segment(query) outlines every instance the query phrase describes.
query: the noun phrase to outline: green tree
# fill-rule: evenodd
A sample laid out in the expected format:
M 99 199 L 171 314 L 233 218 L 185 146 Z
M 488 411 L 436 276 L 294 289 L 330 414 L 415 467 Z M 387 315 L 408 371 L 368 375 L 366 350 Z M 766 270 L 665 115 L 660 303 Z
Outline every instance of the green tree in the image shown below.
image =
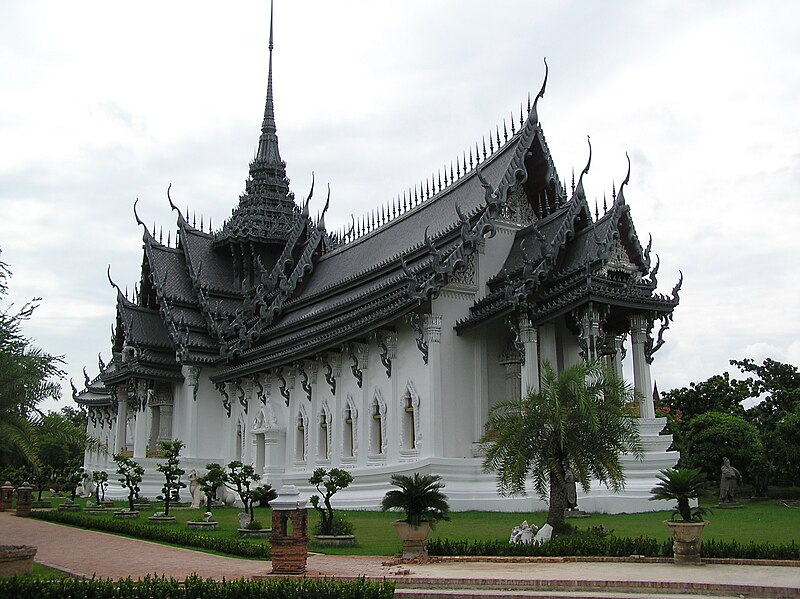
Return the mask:
M 659 403 L 663 406 L 669 407 L 672 413 L 678 412 L 683 421 L 687 421 L 701 414 L 712 411 L 725 413 L 743 417 L 745 412 L 742 402 L 750 396 L 750 391 L 747 385 L 740 381 L 730 378 L 729 372 L 724 372 L 720 375 L 715 375 L 706 380 L 697 383 L 691 382 L 688 388 L 674 389 L 661 395 Z
M 157 465 L 156 469 L 164 475 L 165 481 L 162 487 L 163 498 L 165 509 L 165 515 L 169 517 L 169 510 L 170 504 L 177 500 L 180 489 L 185 488 L 186 484 L 181 481 L 181 476 L 186 472 L 178 466 L 180 462 L 179 458 L 180 450 L 186 445 L 180 440 L 175 440 L 171 441 L 159 441 L 158 445 L 166 461 Z
M 549 508 L 547 522 L 557 530 L 565 524 L 566 501 L 565 478 L 567 467 L 571 469 L 584 491 L 588 491 L 591 479 L 596 479 L 618 490 L 623 487 L 625 478 L 620 455 L 626 452 L 641 458 L 642 452 L 637 423 L 626 404 L 635 401 L 634 390 L 599 361 L 580 362 L 557 375 L 548 362 L 543 364 L 540 389 L 521 399 L 504 400 L 491 408 L 482 445 L 485 449 L 484 470 L 497 472 L 499 491 L 504 494 L 525 494 L 525 486 L 530 477 L 536 494 L 545 501 L 549 492 Z
M 719 482 L 722 457 L 728 457 L 733 465 L 744 473 L 746 478 L 751 479 L 751 474 L 755 459 L 763 455 L 763 449 L 757 429 L 741 417 L 719 412 L 710 412 L 696 416 L 688 423 L 686 429 L 684 451 L 681 457 L 681 467 L 701 469 L 709 479 Z
M 797 404 L 793 411 L 786 413 L 775 425 L 773 430 L 763 436 L 767 452 L 770 457 L 773 474 L 779 481 L 790 486 L 800 486 L 800 404 Z
M 119 481 L 128 491 L 129 510 L 134 512 L 134 499 L 137 497 L 140 490 L 139 485 L 143 478 L 144 472 L 144 468 L 132 459 L 126 456 L 115 454 L 111 457 L 118 467 L 116 473 L 120 476 Z
M 327 470 L 323 468 L 317 468 L 309 479 L 310 483 L 315 485 L 319 495 L 313 495 L 310 499 L 312 506 L 319 512 L 321 519 L 319 535 L 334 535 L 334 510 L 331 504 L 331 499 L 338 491 L 347 487 L 353 480 L 352 475 L 345 470 L 334 468 Z M 324 505 L 320 505 L 320 495 Z
M 227 466 L 228 470 L 225 475 L 225 485 L 232 490 L 236 491 L 242 501 L 245 511 L 249 514 L 251 523 L 254 523 L 254 489 L 251 489 L 251 485 L 260 479 L 260 475 L 256 473 L 252 465 L 246 465 L 239 461 L 232 461 Z
M 12 306 L 0 308 L 0 464 L 10 464 L 19 459 L 34 466 L 40 466 L 35 425 L 43 415 L 37 406 L 46 398 L 59 398 L 61 391 L 57 378 L 65 375 L 59 366 L 64 362 L 61 357 L 51 355 L 32 345 L 30 340 L 23 335 L 22 326 L 31 316 L 41 298 L 35 298 L 17 311 Z M 11 273 L 7 265 L 0 260 L 0 301 L 4 300 L 8 291 L 7 283 Z M 66 436 L 71 435 L 71 430 L 56 431 Z
M 223 486 L 225 481 L 225 470 L 220 464 L 212 463 L 206 464 L 207 473 L 197 479 L 201 489 L 206 496 L 206 506 L 209 512 L 212 507 L 212 503 L 216 495 L 217 489 Z
M 63 475 L 67 464 L 74 462 L 82 462 L 87 442 L 85 424 L 82 428 L 75 424 L 66 408 L 58 412 L 51 412 L 35 420 L 33 426 L 37 444 L 39 461 L 53 468 L 56 475 Z
M 760 365 L 756 364 L 754 360 L 748 358 L 741 360 L 731 360 L 731 364 L 737 366 L 743 373 L 751 375 L 741 383 L 747 387 L 750 398 L 760 398 L 760 401 L 746 412 L 748 420 L 758 427 L 772 430 L 779 421 L 786 415 L 792 412 L 800 403 L 800 372 L 795 365 L 779 362 L 768 358 Z

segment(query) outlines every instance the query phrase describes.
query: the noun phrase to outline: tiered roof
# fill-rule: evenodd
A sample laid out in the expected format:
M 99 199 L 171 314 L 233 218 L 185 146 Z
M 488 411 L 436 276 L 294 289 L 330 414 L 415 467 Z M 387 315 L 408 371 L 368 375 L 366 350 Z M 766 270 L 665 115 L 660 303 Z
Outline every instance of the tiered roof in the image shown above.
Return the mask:
M 593 220 L 582 186 L 585 168 L 570 198 L 558 177 L 538 119 L 537 104 L 544 94 L 547 79 L 517 129 L 496 129 L 497 147 L 490 135 L 490 150 L 456 161 L 456 176 L 445 169 L 444 186 L 434 178 L 408 195 L 340 233 L 329 235 L 323 222 L 326 209 L 315 223 L 308 215 L 314 184 L 302 207 L 295 202 L 279 152 L 273 104 L 271 24 L 267 99 L 258 147 L 244 191 L 230 219 L 215 233 L 196 228 L 169 199 L 178 216 L 176 248 L 157 241 L 142 221 L 144 248 L 141 286 L 136 303 L 130 301 L 118 290 L 114 367 L 101 375 L 109 385 L 131 376 L 163 380 L 181 380 L 181 364 L 222 367 L 214 379 L 217 384 L 336 351 L 407 314 L 423 311 L 453 277 L 466 268 L 472 255 L 503 219 L 511 218 L 510 195 L 521 197 L 529 226 L 519 230 L 505 265 L 455 326 L 458 332 L 523 309 L 539 323 L 592 297 L 669 318 L 677 302 L 677 287 L 671 299 L 654 293 L 657 267 L 650 272 L 649 247 L 642 251 L 624 197 L 624 182 L 609 212 Z

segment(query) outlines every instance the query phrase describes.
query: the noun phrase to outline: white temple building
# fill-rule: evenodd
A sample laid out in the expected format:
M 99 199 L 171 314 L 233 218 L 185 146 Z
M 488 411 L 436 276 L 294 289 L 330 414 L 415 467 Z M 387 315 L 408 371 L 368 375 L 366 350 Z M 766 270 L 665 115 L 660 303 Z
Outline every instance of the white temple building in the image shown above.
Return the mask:
M 163 245 L 136 215 L 143 232 L 143 258 L 137 293 L 130 300 L 117 286 L 117 313 L 111 361 L 73 397 L 89 414 L 88 433 L 107 444 L 108 454 L 86 452 L 85 468 L 107 471 L 112 484 L 117 478 L 111 453 L 129 454 L 145 468 L 144 495 L 160 494 L 157 441 L 182 439 L 181 465 L 186 470 L 237 460 L 252 464 L 274 488 L 289 483 L 311 492 L 307 480 L 315 467 L 340 467 L 352 472 L 354 484 L 335 496 L 339 507 L 377 509 L 392 474 L 418 471 L 442 475 L 453 509 L 528 511 L 543 507 L 532 492 L 528 497 L 502 497 L 497 491 L 494 473 L 484 473 L 479 443 L 489 408 L 496 402 L 538 388 L 541 363 L 548 361 L 560 370 L 585 358 L 602 357 L 622 375 L 624 359 L 643 398 L 637 407 L 645 459 L 625 458 L 627 484 L 618 495 L 598 483 L 578 500 L 585 511 L 629 512 L 663 508 L 648 501 L 658 471 L 676 464 L 670 436 L 659 436 L 666 420 L 655 417 L 651 365 L 678 301 L 679 282 L 668 296 L 656 292 L 658 266 L 638 238 L 625 197 L 629 190 L 627 175 L 610 205 L 592 213 L 583 186 L 589 163 L 570 188 L 559 178 L 538 117 L 545 85 L 525 113 L 461 156 L 437 178 L 416 186 L 409 195 L 371 210 L 347 230 L 330 232 L 325 225 L 329 196 L 317 221 L 310 217 L 309 201 L 320 202 L 312 189 L 306 200 L 295 202 L 279 150 L 273 100 L 271 31 L 267 96 L 257 155 L 250 165 L 246 186 L 231 217 L 216 231 L 193 222 L 169 200 L 177 218 L 176 242 Z M 110 495 L 122 495 L 122 489 L 112 485 Z

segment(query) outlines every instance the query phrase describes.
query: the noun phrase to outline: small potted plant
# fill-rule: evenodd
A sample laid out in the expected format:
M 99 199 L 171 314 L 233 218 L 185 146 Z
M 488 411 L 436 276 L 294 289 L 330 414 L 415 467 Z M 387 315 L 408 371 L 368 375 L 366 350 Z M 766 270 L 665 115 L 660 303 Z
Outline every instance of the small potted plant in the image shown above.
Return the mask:
M 349 486 L 353 479 L 352 475 L 345 470 L 337 468 L 326 470 L 322 468 L 317 468 L 309 479 L 310 484 L 314 484 L 320 495 L 313 495 L 310 499 L 310 503 L 320 515 L 320 519 L 314 527 L 315 540 L 319 545 L 334 546 L 351 546 L 355 544 L 352 523 L 342 516 L 335 513 L 331 503 L 331 498 L 340 490 Z
M 657 477 L 661 482 L 651 490 L 651 500 L 677 500 L 677 505 L 672 514 L 672 519 L 664 522 L 671 528 L 673 539 L 674 563 L 699 565 L 701 561 L 700 550 L 700 540 L 703 529 L 708 523 L 703 517 L 709 511 L 699 506 L 692 508 L 689 501 L 699 498 L 707 484 L 705 475 L 698 469 L 671 469 L 662 471 Z M 682 518 L 676 522 L 675 518 L 678 514 Z
M 427 556 L 427 538 L 430 531 L 439 520 L 449 520 L 449 506 L 446 495 L 440 491 L 444 486 L 439 475 L 422 475 L 414 472 L 414 476 L 392 475 L 391 484 L 399 489 L 388 491 L 381 502 L 382 511 L 397 510 L 404 512 L 405 518 L 394 523 L 395 528 L 403 543 L 403 558 Z

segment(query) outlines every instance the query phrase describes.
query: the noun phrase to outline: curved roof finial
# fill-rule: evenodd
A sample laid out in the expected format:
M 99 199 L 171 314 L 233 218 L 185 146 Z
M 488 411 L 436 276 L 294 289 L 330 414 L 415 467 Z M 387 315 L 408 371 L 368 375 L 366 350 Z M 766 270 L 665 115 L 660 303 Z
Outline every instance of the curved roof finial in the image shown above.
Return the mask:
M 318 228 L 324 231 L 326 230 L 325 221 L 325 215 L 329 207 L 330 197 L 331 191 L 329 182 L 327 186 L 328 189 L 326 201 L 320 217 L 318 219 Z
M 310 200 L 313 196 L 314 189 L 315 183 L 315 174 L 312 170 L 312 181 L 309 193 L 303 205 L 302 211 L 303 217 L 309 217 L 309 206 Z
M 587 141 L 589 148 L 589 154 L 587 162 L 579 177 L 578 182 L 574 189 L 573 193 L 573 197 L 577 197 L 582 200 L 586 198 L 582 180 L 584 175 L 588 173 L 590 168 L 592 156 L 592 149 L 589 135 L 587 135 Z
M 546 61 L 546 58 L 543 59 L 545 66 L 545 74 L 543 82 L 540 90 L 534 100 L 533 105 L 530 110 L 530 114 L 529 117 L 534 123 L 538 123 L 538 117 L 537 106 L 538 100 L 544 96 L 546 90 L 546 86 L 549 72 L 549 68 Z
M 171 198 L 170 192 L 172 183 L 170 183 L 167 190 L 167 195 L 169 204 L 172 210 L 178 212 L 179 217 L 181 220 L 185 220 L 183 215 L 181 211 L 173 202 Z M 188 216 L 188 206 L 187 208 L 187 218 Z
M 628 154 L 626 151 L 626 157 L 628 165 L 627 168 L 627 172 L 625 178 L 621 184 L 618 193 L 618 197 L 623 195 L 623 189 L 625 185 L 629 183 L 630 174 L 631 170 L 631 162 Z
M 122 292 L 118 285 L 114 282 L 112 278 L 110 273 L 111 271 L 111 265 L 109 264 L 107 268 L 107 278 L 110 284 L 113 288 L 117 290 L 118 294 L 118 295 L 122 295 Z
M 143 221 L 140 218 L 137 211 L 138 197 L 137 197 L 134 203 L 133 208 L 134 215 L 137 223 L 141 226 L 147 231 L 147 228 Z

